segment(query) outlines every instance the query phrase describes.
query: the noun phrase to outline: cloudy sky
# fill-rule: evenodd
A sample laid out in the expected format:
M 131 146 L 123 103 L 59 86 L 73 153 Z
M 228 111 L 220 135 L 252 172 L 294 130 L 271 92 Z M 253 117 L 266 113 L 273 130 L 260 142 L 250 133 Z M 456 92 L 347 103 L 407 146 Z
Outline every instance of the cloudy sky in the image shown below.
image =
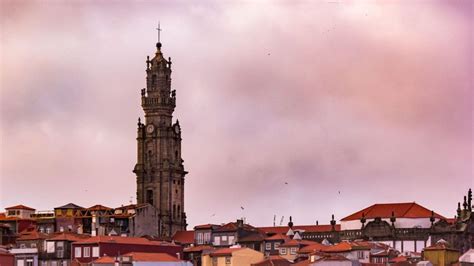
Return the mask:
M 1 51 L 1 137 L 0 208 L 21 203 L 43 211 L 71 202 L 87 207 L 98 204 L 115 207 L 135 201 L 135 177 L 132 170 L 136 161 L 136 120 L 143 115 L 140 105 L 140 89 L 145 86 L 145 58 L 155 52 L 157 21 L 161 20 L 163 52 L 173 59 L 173 87 L 178 92 L 175 118 L 179 118 L 183 133 L 183 158 L 188 173 L 185 190 L 185 207 L 190 225 L 227 222 L 240 217 L 255 225 L 272 225 L 273 217 L 292 216 L 297 224 L 328 223 L 333 212 L 338 219 L 374 203 L 415 201 L 446 216 L 454 216 L 457 205 L 469 187 L 474 187 L 473 168 L 473 1 L 345 1 L 231 2 L 227 1 L 203 2 L 40 1 L 0 1 Z

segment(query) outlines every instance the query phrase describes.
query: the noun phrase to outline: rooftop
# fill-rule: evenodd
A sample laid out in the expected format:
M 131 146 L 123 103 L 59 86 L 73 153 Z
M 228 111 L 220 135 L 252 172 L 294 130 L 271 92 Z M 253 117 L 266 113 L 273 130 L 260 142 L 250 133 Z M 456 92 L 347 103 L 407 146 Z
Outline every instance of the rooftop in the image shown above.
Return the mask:
M 190 231 L 178 231 L 173 235 L 172 240 L 181 244 L 190 244 L 194 243 L 194 231 L 188 230 Z
M 380 217 L 381 218 L 388 218 L 392 217 L 392 211 L 396 218 L 430 218 L 432 215 L 432 211 L 414 202 L 409 203 L 391 203 L 375 204 L 341 219 L 341 221 L 346 221 L 357 220 L 361 219 L 364 214 L 364 218 L 372 219 Z M 444 219 L 446 218 L 436 213 L 434 213 L 434 218 Z
M 30 207 L 28 207 L 24 205 L 16 205 L 14 206 L 13 206 L 5 208 L 7 210 L 25 210 L 34 211 L 36 210 Z

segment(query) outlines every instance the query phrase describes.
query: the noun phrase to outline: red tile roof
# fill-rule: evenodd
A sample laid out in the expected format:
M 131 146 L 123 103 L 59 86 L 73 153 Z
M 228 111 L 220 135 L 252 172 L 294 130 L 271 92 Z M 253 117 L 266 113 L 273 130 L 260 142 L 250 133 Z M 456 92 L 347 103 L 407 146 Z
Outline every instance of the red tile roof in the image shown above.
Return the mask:
M 332 230 L 332 225 L 296 225 L 291 228 L 294 230 L 303 230 L 306 232 L 331 232 Z M 285 234 L 288 232 L 289 228 L 288 226 L 278 226 L 274 227 L 259 227 L 258 229 L 268 234 L 272 233 L 276 233 Z M 335 230 L 340 232 L 340 224 L 336 224 L 335 226 Z
M 19 241 L 33 240 L 46 239 L 48 238 L 48 234 L 41 233 L 35 230 L 33 231 L 25 232 L 21 233 L 19 237 L 15 240 Z
M 92 237 L 75 242 L 74 245 L 80 244 L 101 243 L 109 243 L 124 244 L 145 245 L 162 245 L 160 246 L 167 245 L 175 245 L 166 242 L 156 241 L 152 241 L 145 238 L 137 237 L 131 237 L 111 236 L 94 236 L 96 237 Z
M 177 258 L 173 256 L 166 253 L 156 253 L 136 252 L 131 252 L 124 255 L 122 256 L 126 257 L 128 256 L 132 257 L 133 261 L 158 262 L 177 262 L 182 261 Z
M 90 238 L 90 236 L 88 235 L 65 232 L 63 232 L 47 239 L 49 241 L 68 241 L 73 242 L 80 241 L 84 239 Z
M 253 266 L 288 266 L 292 264 L 286 259 L 280 256 L 271 256 L 257 263 L 251 264 Z
M 277 240 L 281 240 L 285 241 L 290 239 L 289 237 L 284 234 L 278 233 L 274 235 L 266 238 L 264 239 L 268 241 Z
M 446 242 L 442 241 L 438 241 L 437 243 L 428 247 L 424 248 L 424 252 L 425 251 L 429 250 L 427 251 L 444 250 L 449 250 L 458 251 L 458 250 L 453 248 Z
M 93 264 L 114 264 L 116 262 L 116 258 L 107 256 L 105 256 L 100 258 L 99 258 L 94 261 L 93 260 Z
M 233 252 L 238 251 L 243 249 L 245 248 L 220 248 L 222 249 L 218 249 L 209 253 L 211 257 L 212 256 L 228 256 L 232 254 Z
M 317 260 L 315 261 L 348 261 L 350 260 L 345 257 L 341 255 L 331 254 L 333 255 L 325 256 L 324 256 Z
M 280 247 L 298 247 L 311 245 L 315 243 L 317 243 L 316 242 L 305 240 L 298 240 L 292 239 L 290 240 L 289 240 L 280 245 Z
M 218 232 L 222 232 L 235 231 L 239 228 L 237 223 L 235 222 L 231 222 L 221 226 L 214 231 Z M 257 231 L 258 229 L 248 224 L 243 224 L 242 228 L 245 230 L 250 231 Z
M 321 251 L 322 250 L 328 246 L 326 246 L 324 245 L 319 243 L 316 243 L 303 247 L 300 249 L 298 251 L 299 254 L 308 254 Z
M 358 220 L 362 218 L 362 214 L 364 214 L 365 218 L 373 219 L 378 217 L 383 218 L 390 218 L 393 211 L 396 218 L 427 218 L 431 217 L 431 210 L 428 209 L 414 202 L 409 203 L 397 203 L 375 204 L 341 219 L 341 221 L 345 221 Z M 444 219 L 446 218 L 436 213 L 434 213 L 435 218 Z
M 266 236 L 259 232 L 257 232 L 246 236 L 239 238 L 238 243 L 251 242 L 260 242 L 264 240 Z
M 346 242 L 342 242 L 334 245 L 326 246 L 325 247 L 322 251 L 324 252 L 331 253 L 347 252 L 352 250 L 352 246 L 350 243 Z
M 194 243 L 194 231 L 178 231 L 173 235 L 172 240 L 174 241 L 181 244 L 190 244 Z
M 35 209 L 28 207 L 24 205 L 16 205 L 14 206 L 13 206 L 5 208 L 7 210 L 11 210 L 16 209 L 14 210 L 18 209 L 25 210 L 35 211 Z
M 195 246 L 187 248 L 184 249 L 184 252 L 200 252 L 204 250 L 210 250 L 215 249 L 214 247 L 207 245 L 201 245 L 199 246 Z
M 91 207 L 87 208 L 87 210 L 92 211 L 101 211 L 106 210 L 104 211 L 112 210 L 114 209 L 101 205 L 97 204 L 99 205 L 95 205 Z

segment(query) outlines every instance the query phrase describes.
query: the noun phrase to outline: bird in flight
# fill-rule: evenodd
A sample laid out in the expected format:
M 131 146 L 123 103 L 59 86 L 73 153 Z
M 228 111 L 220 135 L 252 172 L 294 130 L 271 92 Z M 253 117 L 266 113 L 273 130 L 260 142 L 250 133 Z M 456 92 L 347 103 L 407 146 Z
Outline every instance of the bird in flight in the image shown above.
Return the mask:
M 244 210 L 244 207 L 241 206 L 240 208 L 243 210 Z

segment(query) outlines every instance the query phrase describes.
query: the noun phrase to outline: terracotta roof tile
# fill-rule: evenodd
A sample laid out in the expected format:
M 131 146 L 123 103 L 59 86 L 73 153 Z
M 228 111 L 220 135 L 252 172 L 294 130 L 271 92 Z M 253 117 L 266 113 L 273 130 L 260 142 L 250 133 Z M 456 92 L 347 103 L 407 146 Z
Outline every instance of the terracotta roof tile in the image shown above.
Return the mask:
M 178 231 L 173 235 L 172 240 L 174 241 L 181 244 L 190 244 L 194 243 L 194 231 Z
M 240 243 L 247 242 L 259 242 L 264 240 L 265 238 L 265 236 L 263 234 L 259 233 L 255 233 L 239 238 L 238 242 Z
M 223 232 L 234 231 L 238 229 L 239 228 L 236 222 L 231 222 L 221 226 L 214 231 L 219 232 Z M 252 231 L 257 231 L 258 229 L 248 224 L 243 224 L 242 228 L 245 230 Z
M 105 211 L 112 210 L 114 209 L 101 205 L 97 204 L 99 205 L 95 205 L 91 207 L 87 208 L 87 210 L 92 211 Z
M 269 241 L 276 240 L 281 240 L 285 241 L 289 240 L 289 237 L 284 234 L 279 233 L 275 234 L 264 239 Z
M 116 261 L 117 260 L 113 257 L 106 256 L 99 258 L 92 262 L 95 264 L 114 264 Z
M 83 240 L 91 237 L 92 236 L 81 234 L 71 233 L 67 232 L 64 232 L 57 234 L 52 237 L 51 237 L 46 240 L 53 241 L 67 241 L 74 242 Z
M 299 247 L 311 245 L 315 243 L 317 243 L 316 242 L 304 240 L 298 240 L 292 239 L 290 240 L 289 240 L 280 245 L 280 247 Z
M 146 245 L 150 245 L 161 246 L 166 245 L 171 246 L 171 245 L 175 246 L 174 244 L 166 243 L 168 242 L 156 241 L 152 241 L 145 238 L 137 237 L 131 237 L 111 236 L 96 236 L 85 239 L 75 242 L 74 245 L 80 244 L 101 243 L 108 243 L 125 244 Z
M 72 203 L 68 203 L 68 204 L 58 207 L 54 208 L 55 209 L 84 209 L 84 208 L 78 205 Z
M 200 252 L 204 250 L 211 250 L 215 249 L 214 247 L 207 245 L 201 245 L 199 246 L 195 246 L 187 248 L 184 249 L 184 252 Z
M 253 266 L 288 266 L 292 264 L 286 259 L 280 256 L 271 256 L 257 263 L 251 264 Z
M 214 251 L 210 252 L 210 256 L 228 256 L 232 254 L 233 252 L 238 251 L 243 249 L 245 248 L 222 248 Z
M 321 251 L 322 250 L 326 247 L 328 247 L 324 245 L 319 243 L 316 243 L 303 247 L 300 249 L 298 251 L 299 254 L 308 254 Z
M 26 210 L 35 211 L 35 209 L 28 207 L 24 205 L 17 205 L 13 206 L 5 208 L 6 210 L 17 209 Z
M 348 261 L 350 260 L 345 257 L 341 255 L 333 254 L 332 255 L 326 256 L 324 256 L 317 260 L 315 261 Z
M 436 250 L 451 250 L 458 251 L 458 250 L 451 247 L 447 242 L 443 241 L 438 241 L 437 243 L 428 247 L 424 248 L 424 251 L 429 250 L 433 251 Z
M 383 218 L 390 218 L 393 211 L 396 218 L 427 218 L 431 217 L 431 210 L 428 209 L 414 202 L 409 203 L 395 203 L 375 204 L 341 219 L 341 221 L 345 221 L 358 220 L 362 218 L 362 214 L 364 214 L 365 218 L 373 219 L 378 217 Z M 434 213 L 435 218 L 444 219 L 446 218 L 436 213 Z
M 28 240 L 32 240 L 47 239 L 49 235 L 47 234 L 41 233 L 35 230 L 33 231 L 25 232 L 21 233 L 19 237 L 18 236 L 17 241 L 21 241 L 24 240 L 24 241 Z
M 165 253 L 156 253 L 136 252 L 131 252 L 124 255 L 122 256 L 126 257 L 128 256 L 132 257 L 133 261 L 152 262 L 177 262 L 182 261 L 177 258 L 169 254 Z
M 335 253 L 351 251 L 352 250 L 352 246 L 350 243 L 346 242 L 342 242 L 335 245 L 327 246 L 321 251 L 325 252 L 330 253 Z

